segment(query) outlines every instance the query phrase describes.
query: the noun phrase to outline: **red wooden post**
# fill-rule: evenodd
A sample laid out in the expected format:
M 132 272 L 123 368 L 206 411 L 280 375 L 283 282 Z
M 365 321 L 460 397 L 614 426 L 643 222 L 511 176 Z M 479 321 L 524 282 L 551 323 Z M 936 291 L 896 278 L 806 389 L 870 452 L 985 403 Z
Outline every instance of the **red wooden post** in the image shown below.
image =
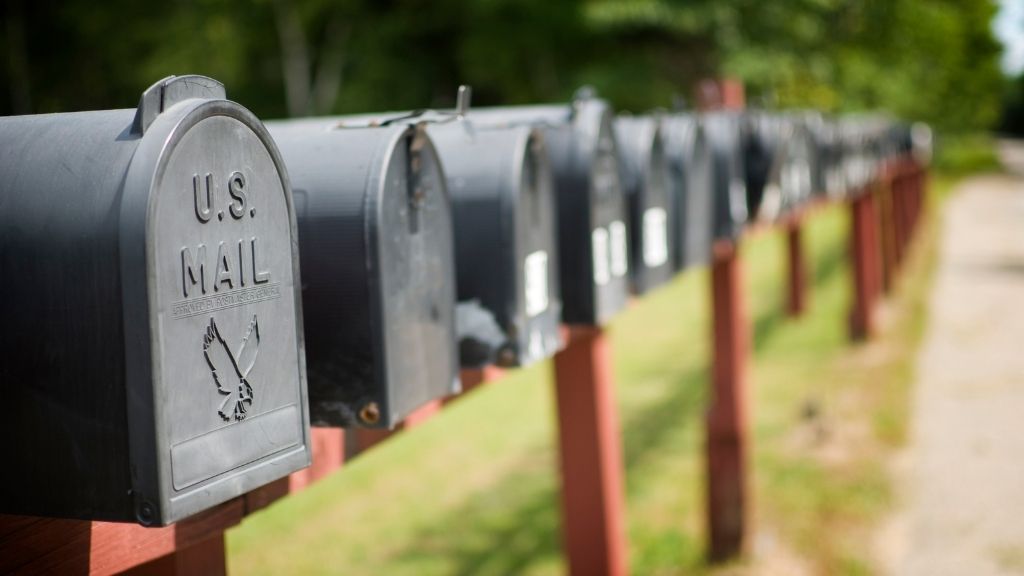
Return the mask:
M 311 427 L 312 464 L 307 468 L 289 475 L 289 491 L 296 492 L 305 488 L 342 466 L 344 462 L 345 446 L 344 429 L 338 428 L 327 428 Z
M 136 566 L 123 574 L 134 576 L 190 576 L 200 574 L 207 576 L 225 576 L 227 572 L 225 550 L 224 532 L 220 532 L 208 538 L 190 546 L 178 549 L 174 552 L 152 561 Z
M 567 347 L 556 355 L 554 361 L 562 483 L 563 535 L 570 573 L 577 575 L 621 575 L 627 572 L 627 558 L 624 521 L 623 468 L 610 350 L 602 329 L 595 327 L 572 327 Z
M 876 199 L 874 194 L 868 192 L 856 196 L 850 204 L 852 219 L 851 223 L 850 250 L 852 263 L 853 295 L 852 309 L 850 315 L 850 330 L 851 338 L 858 341 L 870 338 L 875 333 L 874 304 L 882 286 L 878 229 L 879 221 L 875 205 Z
M 807 266 L 802 244 L 802 219 L 798 214 L 786 224 L 788 267 L 787 313 L 793 317 L 800 317 L 807 308 Z
M 709 559 L 716 561 L 728 559 L 742 553 L 746 545 L 747 527 L 747 483 L 746 470 L 748 446 L 746 379 L 750 335 L 744 299 L 742 269 L 738 246 L 732 243 L 716 243 L 714 250 L 712 269 L 713 330 L 714 353 L 712 370 L 713 392 L 706 418 L 708 509 L 708 521 L 710 541 Z

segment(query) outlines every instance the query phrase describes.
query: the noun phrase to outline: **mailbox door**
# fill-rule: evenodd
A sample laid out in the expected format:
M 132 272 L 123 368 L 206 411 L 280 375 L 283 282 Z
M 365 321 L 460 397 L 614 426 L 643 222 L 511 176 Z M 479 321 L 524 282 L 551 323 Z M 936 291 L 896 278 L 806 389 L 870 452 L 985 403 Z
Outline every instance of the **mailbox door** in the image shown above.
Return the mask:
M 379 180 L 371 182 L 370 212 L 371 258 L 380 268 L 374 308 L 378 309 L 385 353 L 384 376 L 388 386 L 385 410 L 386 424 L 393 425 L 424 403 L 459 391 L 458 362 L 454 328 L 455 268 L 451 214 L 444 174 L 435 148 L 423 129 L 409 127 L 394 144 Z
M 121 218 L 130 224 L 122 229 L 122 271 L 125 281 L 125 341 L 128 358 L 129 423 L 136 432 L 153 426 L 154 444 L 132 435 L 133 471 L 160 471 L 158 478 L 143 478 L 136 494 L 136 514 L 141 523 L 170 523 L 308 465 L 308 421 L 305 388 L 294 212 L 283 165 L 264 127 L 246 110 L 222 100 L 196 105 L 185 102 L 165 111 L 150 126 L 129 169 Z
M 516 298 L 523 320 L 515 328 L 521 365 L 526 365 L 551 356 L 562 346 L 559 328 L 562 304 L 558 268 L 559 264 L 553 179 L 540 132 L 531 130 L 525 144 L 517 149 L 517 164 L 522 167 L 519 173 L 518 192 L 515 196 L 516 262 Z
M 741 118 L 732 113 L 717 113 L 706 116 L 707 133 L 714 157 L 714 187 L 715 239 L 735 239 L 741 234 L 748 217 L 746 183 L 743 148 L 744 144 L 744 131 Z
M 600 325 L 605 323 L 616 313 L 624 307 L 628 294 L 629 272 L 629 226 L 628 211 L 619 176 L 618 156 L 614 136 L 610 109 L 604 106 L 589 106 L 582 109 L 576 122 L 587 137 L 582 140 L 588 158 L 591 206 L 590 251 L 592 280 L 595 287 L 594 316 L 593 323 Z

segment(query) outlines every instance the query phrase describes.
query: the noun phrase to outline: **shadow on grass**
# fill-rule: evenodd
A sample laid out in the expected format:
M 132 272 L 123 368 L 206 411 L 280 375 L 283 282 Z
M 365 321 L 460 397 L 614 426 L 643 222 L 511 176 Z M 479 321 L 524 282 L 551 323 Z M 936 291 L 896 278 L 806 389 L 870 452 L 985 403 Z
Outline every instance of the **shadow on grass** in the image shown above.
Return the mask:
M 445 558 L 445 574 L 517 574 L 539 566 L 557 565 L 562 556 L 558 475 L 551 484 L 548 466 L 557 465 L 557 454 L 551 445 L 536 445 L 523 457 L 517 473 L 505 475 L 493 483 L 474 492 L 450 512 L 444 525 L 424 527 L 412 539 L 413 545 L 398 558 L 403 564 L 416 565 L 440 558 Z M 709 391 L 709 367 L 700 359 L 699 364 L 657 373 L 658 378 L 670 379 L 670 383 L 662 384 L 664 391 L 645 405 L 623 414 L 622 431 L 627 498 L 644 489 L 649 468 L 657 459 L 652 457 L 666 451 L 680 439 L 672 437 L 682 430 L 702 431 L 700 423 Z M 686 550 L 699 550 L 701 545 L 692 534 L 674 530 L 671 535 L 663 534 L 661 541 L 649 543 L 648 549 L 632 551 L 659 557 L 653 562 L 677 567 Z M 842 268 L 846 254 L 845 244 L 838 242 L 816 258 L 813 273 L 813 286 L 822 285 Z M 787 318 L 779 307 L 754 321 L 754 349 L 762 347 Z M 699 446 L 700 438 L 686 438 L 683 442 Z
M 532 470 L 542 459 L 548 465 L 557 463 L 557 453 L 547 446 L 537 446 L 536 450 L 545 454 L 546 458 L 532 452 L 517 469 L 523 470 L 523 474 L 506 475 L 493 484 L 476 491 L 447 516 L 453 520 L 444 526 L 423 528 L 413 539 L 414 545 L 399 558 L 404 563 L 415 566 L 427 558 L 446 558 L 445 574 L 513 574 L 523 572 L 535 565 L 552 563 L 562 556 L 560 508 L 557 478 L 554 485 L 538 480 L 545 470 Z M 673 382 L 665 386 L 666 394 L 629 415 L 622 423 L 625 467 L 630 476 L 643 475 L 643 463 L 648 455 L 664 447 L 670 436 L 702 415 L 705 377 L 704 367 L 694 367 L 679 373 L 667 375 Z M 689 535 L 679 532 L 679 550 L 693 549 L 698 545 Z
M 807 290 L 813 291 L 816 287 L 826 284 L 833 275 L 840 272 L 847 261 L 848 249 L 844 242 L 834 242 L 829 246 L 828 250 L 816 258 L 813 264 L 812 281 Z M 752 336 L 754 351 L 762 348 L 770 339 L 775 332 L 780 327 L 789 319 L 784 310 L 784 305 L 780 303 L 778 307 L 773 307 L 769 312 L 754 319 Z M 783 277 L 782 281 L 786 281 Z

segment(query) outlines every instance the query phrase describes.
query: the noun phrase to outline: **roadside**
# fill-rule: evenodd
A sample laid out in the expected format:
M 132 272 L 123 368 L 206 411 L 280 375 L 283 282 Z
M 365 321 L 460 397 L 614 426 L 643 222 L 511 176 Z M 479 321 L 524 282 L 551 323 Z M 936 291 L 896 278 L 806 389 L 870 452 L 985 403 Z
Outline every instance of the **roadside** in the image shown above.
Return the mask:
M 999 150 L 1010 174 L 977 176 L 964 180 L 946 202 L 938 266 L 929 301 L 929 318 L 924 344 L 918 356 L 908 447 L 897 462 L 896 476 L 901 505 L 879 537 L 878 547 L 886 572 L 902 575 L 987 574 L 1024 574 L 1024 451 L 1024 287 L 1024 146 L 1004 141 Z

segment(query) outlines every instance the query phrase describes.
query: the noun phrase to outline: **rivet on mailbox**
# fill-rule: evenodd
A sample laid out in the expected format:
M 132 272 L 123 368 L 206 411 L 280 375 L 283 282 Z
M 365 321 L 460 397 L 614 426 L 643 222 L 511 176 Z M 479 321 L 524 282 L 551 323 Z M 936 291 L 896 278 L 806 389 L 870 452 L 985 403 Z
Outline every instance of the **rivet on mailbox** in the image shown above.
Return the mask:
M 310 460 L 294 211 L 288 181 L 276 148 L 261 123 L 243 107 L 226 100 L 222 84 L 201 76 L 166 77 L 143 93 L 138 109 L 2 118 L 0 166 L 0 267 L 6 282 L 0 305 L 0 371 L 9 417 L 3 419 L 3 436 L 8 438 L 0 512 L 168 525 L 307 466 Z

